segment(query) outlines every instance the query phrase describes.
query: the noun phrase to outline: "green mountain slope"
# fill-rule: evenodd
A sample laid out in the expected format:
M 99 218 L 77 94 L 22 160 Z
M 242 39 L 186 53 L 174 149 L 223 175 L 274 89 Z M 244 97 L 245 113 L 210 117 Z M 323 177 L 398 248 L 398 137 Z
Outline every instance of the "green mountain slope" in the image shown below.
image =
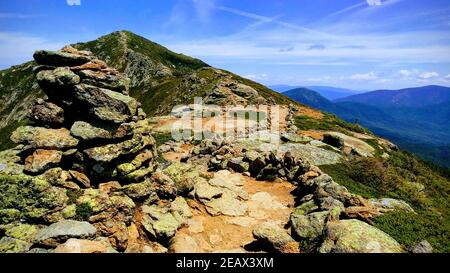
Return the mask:
M 104 60 L 112 67 L 127 74 L 131 81 L 130 94 L 141 102 L 144 110 L 149 115 L 168 114 L 175 105 L 193 103 L 193 97 L 206 97 L 215 90 L 214 96 L 209 96 L 209 103 L 226 104 L 247 104 L 265 102 L 275 102 L 281 104 L 296 104 L 296 102 L 264 86 L 224 70 L 216 69 L 197 59 L 181 54 L 174 53 L 166 48 L 151 41 L 127 31 L 117 31 L 89 42 L 74 44 L 75 48 L 90 50 L 100 59 Z M 35 80 L 33 68 L 36 64 L 32 61 L 0 72 L 0 148 L 11 147 L 12 143 L 8 140 L 10 133 L 20 125 L 26 124 L 26 113 L 35 99 L 43 96 Z M 249 93 L 248 97 L 242 98 L 234 93 L 241 90 Z M 228 98 L 219 101 L 215 96 Z M 231 90 L 230 86 L 237 86 L 237 90 Z M 252 94 L 253 90 L 258 94 Z

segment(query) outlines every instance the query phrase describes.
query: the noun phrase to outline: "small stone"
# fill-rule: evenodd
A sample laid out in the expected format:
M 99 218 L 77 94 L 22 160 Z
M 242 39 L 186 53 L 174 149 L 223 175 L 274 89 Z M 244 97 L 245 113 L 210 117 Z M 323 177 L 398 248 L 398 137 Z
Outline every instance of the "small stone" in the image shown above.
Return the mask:
M 72 177 L 76 182 L 80 184 L 86 188 L 89 188 L 91 185 L 90 179 L 84 174 L 80 172 L 74 170 L 70 170 L 69 172 Z
M 90 238 L 96 235 L 96 228 L 87 222 L 83 222 L 71 220 L 64 220 L 59 222 L 58 222 L 51 225 L 38 231 L 35 237 L 35 241 L 37 244 L 55 247 L 69 238 L 81 238 L 79 239 Z
M 55 150 L 50 150 L 36 149 L 32 155 L 28 156 L 25 160 L 24 170 L 31 173 L 40 173 L 46 170 L 56 166 L 61 162 L 62 156 L 62 152 Z

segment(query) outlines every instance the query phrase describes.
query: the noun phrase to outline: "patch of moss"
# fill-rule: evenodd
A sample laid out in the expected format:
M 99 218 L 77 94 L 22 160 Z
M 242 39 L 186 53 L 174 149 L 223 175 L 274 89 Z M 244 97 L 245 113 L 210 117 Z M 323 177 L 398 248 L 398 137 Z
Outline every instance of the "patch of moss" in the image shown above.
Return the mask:
M 86 221 L 92 215 L 93 211 L 93 210 L 90 204 L 86 202 L 83 202 L 83 203 L 76 205 L 76 214 L 75 219 L 82 221 Z
M 78 198 L 83 194 L 82 190 L 77 190 L 67 189 L 66 194 L 68 197 L 67 205 L 74 204 L 75 204 Z
M 168 141 L 173 140 L 171 132 L 156 132 L 151 135 L 155 138 L 156 144 L 157 147 L 167 142 Z

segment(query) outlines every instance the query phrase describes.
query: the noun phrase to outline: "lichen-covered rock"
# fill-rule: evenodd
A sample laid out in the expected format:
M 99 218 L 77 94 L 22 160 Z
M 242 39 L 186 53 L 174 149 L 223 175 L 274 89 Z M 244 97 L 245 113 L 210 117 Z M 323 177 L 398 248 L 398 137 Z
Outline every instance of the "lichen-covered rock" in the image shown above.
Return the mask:
M 21 240 L 28 242 L 32 242 L 36 233 L 37 233 L 38 229 L 39 228 L 35 225 L 25 224 L 20 224 L 6 229 L 5 234 L 6 236 Z
M 45 228 L 41 229 L 36 233 L 35 240 L 36 244 L 54 247 L 65 241 L 70 238 L 85 239 L 94 237 L 97 231 L 95 227 L 87 222 L 83 222 L 71 220 L 64 220 L 53 224 Z
M 299 238 L 310 241 L 316 239 L 322 235 L 326 222 L 327 216 L 329 215 L 328 211 L 323 211 L 319 212 L 315 212 L 304 215 L 294 215 L 296 214 L 291 215 L 292 228 L 292 232 Z
M 74 170 L 70 170 L 69 172 L 73 180 L 79 184 L 80 185 L 81 185 L 85 188 L 89 188 L 91 185 L 90 179 L 83 173 Z
M 74 147 L 78 144 L 78 140 L 74 138 L 70 135 L 70 131 L 64 128 L 58 129 L 49 129 L 41 127 L 23 126 L 18 128 L 12 133 L 11 138 L 12 141 L 18 144 L 24 144 L 28 148 L 36 148 L 59 149 L 65 149 Z
M 33 177 L 23 174 L 17 175 L 0 175 L 0 219 L 5 223 L 24 218 L 27 219 L 40 219 L 52 210 L 60 208 L 60 209 L 64 208 L 68 199 L 65 189 L 50 186 L 50 183 L 40 177 Z
M 323 243 L 319 250 L 321 253 L 399 253 L 403 252 L 402 246 L 386 233 L 361 221 L 352 219 L 353 220 L 342 220 L 329 222 L 325 231 L 325 238 Z
M 118 126 L 110 126 L 103 128 L 100 126 L 95 126 L 87 122 L 83 121 L 76 121 L 72 126 L 70 130 L 72 136 L 87 141 L 102 139 L 114 139 L 121 138 L 132 135 L 133 131 L 130 123 L 123 123 Z
M 103 162 L 108 163 L 115 159 L 119 158 L 120 156 L 138 153 L 140 151 L 155 144 L 154 138 L 150 135 L 145 135 L 135 134 L 132 139 L 126 140 L 122 142 L 100 146 L 95 147 L 84 150 L 84 153 L 92 160 L 99 162 Z
M 156 205 L 146 206 L 145 204 L 142 208 L 143 217 L 142 218 L 142 224 L 146 231 L 154 238 L 162 240 L 167 240 L 173 237 L 178 229 L 182 226 L 187 219 L 179 213 L 178 209 L 174 210 L 169 207 L 160 207 Z
M 80 83 L 80 77 L 73 72 L 67 67 L 59 67 L 53 70 L 43 70 L 37 73 L 36 78 L 40 86 L 48 95 L 53 96 L 66 96 L 65 92 L 67 91 L 68 87 L 73 86 Z
M 285 230 L 275 224 L 271 222 L 266 222 L 256 226 L 253 230 L 253 234 L 254 238 L 263 243 L 267 244 L 274 250 L 281 253 L 298 253 L 298 249 L 299 245 Z
M 210 185 L 207 181 L 203 179 L 204 180 L 198 181 L 195 185 L 195 196 L 199 199 L 211 200 L 214 198 L 220 197 L 223 193 L 224 192 L 221 188 Z
M 118 123 L 129 122 L 136 113 L 138 106 L 137 101 L 133 98 L 114 91 L 89 85 L 85 84 L 79 84 L 74 86 L 73 95 L 78 102 L 87 106 L 88 108 L 88 112 L 94 117 L 104 121 Z
M 122 189 L 121 189 L 125 194 L 133 199 L 138 200 L 142 200 L 148 197 L 152 192 L 152 185 L 150 181 L 143 181 L 145 182 L 137 183 L 133 183 L 122 187 Z
M 25 163 L 24 170 L 30 173 L 40 173 L 46 170 L 56 166 L 61 162 L 63 152 L 56 150 L 50 150 L 38 149 L 33 152 L 33 154 L 29 156 L 25 159 Z
M 249 169 L 249 163 L 243 161 L 243 157 L 237 157 L 235 158 L 230 158 L 232 159 L 228 160 L 227 167 L 228 167 L 233 170 L 240 173 L 247 172 Z
M 75 66 L 84 64 L 90 61 L 93 58 L 85 55 L 69 53 L 60 51 L 55 51 L 39 50 L 34 53 L 33 57 L 37 63 L 41 65 L 58 66 Z
M 189 192 L 193 189 L 196 182 L 199 181 L 200 175 L 199 171 L 193 166 L 189 164 L 175 162 L 162 171 L 163 173 L 169 177 L 174 183 L 178 193 L 180 194 L 184 194 Z
M 4 237 L 0 239 L 0 253 L 22 253 L 27 252 L 30 248 L 32 244 L 28 242 L 19 239 L 8 237 Z
M 77 73 L 80 75 L 82 83 L 91 85 L 124 93 L 127 94 L 129 90 L 130 79 L 122 75 L 118 75 L 110 74 L 100 71 L 94 71 L 90 69 L 89 70 L 85 69 L 86 70 L 81 70 Z
M 41 103 L 37 103 L 32 107 L 28 116 L 32 120 L 36 123 L 43 125 L 55 126 L 63 124 L 64 120 L 64 109 L 53 103 L 41 101 Z

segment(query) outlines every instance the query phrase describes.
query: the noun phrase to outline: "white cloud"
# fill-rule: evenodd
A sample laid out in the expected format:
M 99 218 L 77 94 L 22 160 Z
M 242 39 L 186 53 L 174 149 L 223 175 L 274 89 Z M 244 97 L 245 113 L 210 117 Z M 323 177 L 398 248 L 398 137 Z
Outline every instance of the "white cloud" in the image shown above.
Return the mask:
M 212 13 L 215 8 L 215 1 L 213 0 L 192 0 L 193 3 L 197 13 L 201 21 L 206 22 L 209 20 Z
M 378 76 L 373 72 L 367 72 L 369 73 L 361 74 L 359 73 L 351 75 L 349 78 L 351 80 L 367 80 L 365 81 L 372 80 L 377 80 L 378 78 Z
M 72 6 L 76 5 L 77 6 L 81 5 L 81 0 L 66 0 L 67 5 Z
M 405 69 L 401 70 L 397 73 L 401 76 L 404 77 L 408 77 L 412 75 L 413 73 L 413 72 L 409 70 L 408 70 Z
M 7 32 L 0 32 L 0 67 L 4 68 L 8 67 L 12 65 L 16 65 L 28 61 L 30 61 L 35 50 L 42 49 L 55 50 L 63 47 L 65 43 L 49 41 L 41 37 L 32 36 L 25 33 Z
M 36 14 L 31 14 L 13 13 L 0 13 L 0 19 L 32 19 L 42 17 L 42 15 Z
M 450 74 L 449 74 L 444 78 L 450 80 Z
M 419 73 L 418 78 L 423 79 L 430 79 L 439 77 L 439 73 L 435 72 L 424 72 L 420 74 Z
M 382 4 L 381 0 L 367 0 L 367 4 L 370 6 L 378 6 Z

